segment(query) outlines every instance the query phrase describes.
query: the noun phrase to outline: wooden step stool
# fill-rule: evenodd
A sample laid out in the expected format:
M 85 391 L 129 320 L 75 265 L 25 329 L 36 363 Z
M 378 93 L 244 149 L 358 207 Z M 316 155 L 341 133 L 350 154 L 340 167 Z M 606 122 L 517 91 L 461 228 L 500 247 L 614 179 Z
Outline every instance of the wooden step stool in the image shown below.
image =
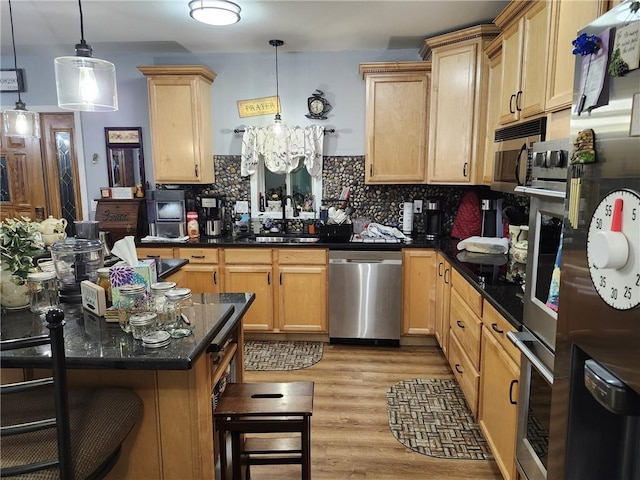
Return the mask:
M 214 414 L 219 437 L 220 459 L 222 480 L 227 480 L 227 452 L 226 443 L 227 433 L 231 435 L 232 464 L 233 480 L 242 480 L 242 466 L 246 464 L 246 475 L 249 479 L 249 465 L 268 464 L 301 464 L 302 480 L 309 480 L 311 476 L 310 447 L 310 419 L 312 414 L 314 386 L 313 382 L 291 382 L 289 383 L 236 383 L 228 384 L 220 399 Z M 252 436 L 245 439 L 243 434 L 271 434 L 274 433 L 297 433 L 299 437 Z

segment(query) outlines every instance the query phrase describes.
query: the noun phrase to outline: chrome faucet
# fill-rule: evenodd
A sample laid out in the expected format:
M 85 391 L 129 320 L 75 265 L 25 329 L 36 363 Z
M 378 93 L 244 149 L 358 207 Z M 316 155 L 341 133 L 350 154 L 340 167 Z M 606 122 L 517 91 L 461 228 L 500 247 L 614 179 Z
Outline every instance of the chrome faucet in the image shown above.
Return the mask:
M 297 217 L 297 209 L 294 197 L 291 195 L 285 195 L 282 199 L 282 227 L 283 233 L 287 234 L 287 230 L 286 211 L 287 199 L 290 199 L 293 209 L 292 217 Z

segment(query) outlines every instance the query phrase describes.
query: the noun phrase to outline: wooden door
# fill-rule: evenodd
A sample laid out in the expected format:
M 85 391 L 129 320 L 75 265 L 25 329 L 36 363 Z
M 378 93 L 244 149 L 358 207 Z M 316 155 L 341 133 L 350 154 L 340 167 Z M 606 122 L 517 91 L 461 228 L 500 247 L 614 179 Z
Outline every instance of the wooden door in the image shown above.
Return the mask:
M 251 292 L 255 294 L 255 299 L 253 305 L 247 312 L 243 318 L 243 329 L 248 330 L 261 331 L 268 332 L 273 330 L 273 288 L 272 267 L 268 265 L 226 265 L 224 269 L 224 292 Z
M 39 139 L 3 136 L 0 140 L 0 220 L 7 218 L 17 218 L 24 216 L 35 220 L 35 206 L 47 207 L 47 201 L 44 176 Z
M 178 286 L 189 288 L 194 293 L 220 293 L 220 279 L 217 265 L 204 265 L 187 264 L 180 269 L 184 271 L 183 283 Z
M 449 262 L 442 256 L 438 253 L 437 258 L 437 273 L 436 296 L 436 309 L 435 332 L 435 336 L 445 356 L 448 357 L 449 330 L 449 317 L 451 266 Z
M 546 70 L 548 51 L 549 13 L 548 2 L 539 2 L 524 14 L 524 38 L 520 94 L 516 101 L 520 119 L 524 119 L 543 112 L 545 108 L 546 87 Z
M 522 58 L 523 30 L 522 21 L 518 21 L 503 32 L 502 49 L 502 94 L 500 104 L 500 123 L 502 125 L 516 121 L 518 118 L 518 112 L 516 108 L 516 97 L 520 87 L 520 81 Z
M 279 327 L 282 331 L 295 332 L 327 333 L 327 266 L 307 265 L 309 266 L 280 266 L 278 280 L 279 300 Z
M 65 218 L 68 223 L 67 232 L 70 236 L 74 220 L 83 218 L 77 155 L 75 147 L 74 120 L 74 113 L 43 113 L 41 116 L 43 159 L 47 197 L 48 214 L 58 218 Z
M 436 252 L 432 250 L 405 249 L 403 255 L 403 335 L 433 335 L 435 326 L 436 284 Z

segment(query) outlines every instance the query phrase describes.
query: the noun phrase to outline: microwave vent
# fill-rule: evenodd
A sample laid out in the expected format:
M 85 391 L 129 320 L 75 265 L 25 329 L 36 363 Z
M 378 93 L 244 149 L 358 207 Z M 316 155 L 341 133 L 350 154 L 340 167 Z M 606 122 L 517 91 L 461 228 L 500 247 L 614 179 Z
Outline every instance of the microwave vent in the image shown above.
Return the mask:
M 545 116 L 541 118 L 531 121 L 495 130 L 494 142 L 500 142 L 513 139 L 524 138 L 532 136 L 540 136 L 541 141 L 545 141 L 546 129 L 546 124 L 547 120 Z

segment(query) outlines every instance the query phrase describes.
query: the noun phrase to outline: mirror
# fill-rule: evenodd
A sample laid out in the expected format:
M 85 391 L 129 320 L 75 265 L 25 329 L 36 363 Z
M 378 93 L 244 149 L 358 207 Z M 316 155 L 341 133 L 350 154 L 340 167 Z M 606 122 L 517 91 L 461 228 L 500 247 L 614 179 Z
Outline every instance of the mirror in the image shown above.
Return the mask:
M 146 190 L 143 148 L 142 143 L 142 135 L 140 127 L 123 127 L 119 128 L 113 127 L 105 127 L 105 134 L 109 183 L 109 187 L 134 187 L 139 184 Z

